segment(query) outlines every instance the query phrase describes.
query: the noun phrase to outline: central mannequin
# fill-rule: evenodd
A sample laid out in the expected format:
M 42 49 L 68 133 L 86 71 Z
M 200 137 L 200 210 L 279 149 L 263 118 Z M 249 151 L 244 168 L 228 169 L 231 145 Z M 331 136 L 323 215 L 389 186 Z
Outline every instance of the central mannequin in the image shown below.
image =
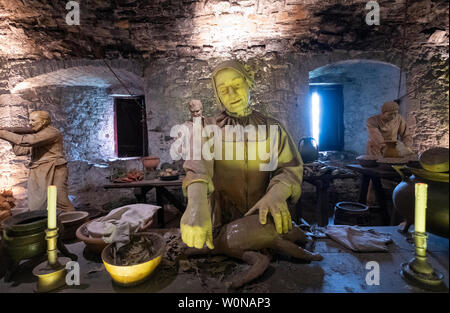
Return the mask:
M 224 155 L 226 146 L 231 145 L 235 151 L 242 150 L 243 159 L 236 157 L 232 159 L 189 159 L 184 162 L 186 176 L 183 182 L 183 191 L 188 199 L 187 208 L 180 221 L 180 228 L 182 239 L 188 247 L 203 248 L 205 242 L 209 249 L 214 249 L 213 239 L 224 225 L 248 215 L 258 213 L 260 224 L 266 224 L 270 215 L 273 219 L 273 224 L 279 234 L 287 233 L 293 228 L 287 201 L 294 203 L 300 198 L 303 169 L 303 163 L 295 145 L 286 131 L 278 121 L 251 109 L 250 104 L 250 91 L 253 86 L 253 73 L 246 67 L 236 61 L 227 61 L 217 66 L 212 75 L 212 83 L 218 106 L 223 112 L 212 118 L 205 118 L 205 125 L 217 125 L 223 132 L 232 127 L 262 126 L 271 131 L 255 136 L 234 137 L 222 139 L 222 151 L 215 151 Z M 261 170 L 261 165 L 267 165 L 270 160 L 251 155 L 251 151 L 260 151 L 254 147 L 260 147 L 277 160 L 274 166 L 267 170 Z M 276 138 L 277 146 L 272 149 L 271 138 Z

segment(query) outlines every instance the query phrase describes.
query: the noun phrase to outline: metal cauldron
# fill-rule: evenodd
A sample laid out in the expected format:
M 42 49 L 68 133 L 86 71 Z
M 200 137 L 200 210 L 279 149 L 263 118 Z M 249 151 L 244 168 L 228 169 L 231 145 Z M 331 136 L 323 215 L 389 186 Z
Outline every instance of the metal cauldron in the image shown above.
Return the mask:
M 17 261 L 28 259 L 45 253 L 47 246 L 45 238 L 45 230 L 47 227 L 47 210 L 39 210 L 37 211 L 27 212 L 9 217 L 2 222 L 2 236 L 7 254 L 12 260 Z

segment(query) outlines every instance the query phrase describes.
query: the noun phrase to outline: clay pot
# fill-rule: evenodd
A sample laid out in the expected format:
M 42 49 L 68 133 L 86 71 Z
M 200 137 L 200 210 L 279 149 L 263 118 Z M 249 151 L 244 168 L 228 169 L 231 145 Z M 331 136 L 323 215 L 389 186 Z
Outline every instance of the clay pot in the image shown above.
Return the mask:
M 315 139 L 311 137 L 305 137 L 300 140 L 298 145 L 298 149 L 301 155 L 302 159 L 304 163 L 309 163 L 313 162 L 317 160 L 319 156 L 319 150 L 318 145 Z
M 64 230 L 60 237 L 64 240 L 70 240 L 76 238 L 76 229 L 83 224 L 88 221 L 89 216 L 89 212 L 79 211 L 74 211 L 70 212 L 65 212 L 61 213 L 58 217 L 63 226 Z
M 142 162 L 143 166 L 147 169 L 154 169 L 158 166 L 160 162 L 160 158 L 155 156 L 150 156 L 146 157 L 142 157 Z
M 395 141 L 386 141 L 385 144 L 386 145 L 385 148 L 383 152 L 383 157 L 386 158 L 398 158 L 400 157 L 399 153 L 397 149 L 397 142 Z
M 414 175 L 409 175 L 407 167 L 400 167 L 394 166 L 394 168 L 402 177 L 402 181 L 396 187 L 393 192 L 393 200 L 396 210 L 406 219 L 407 223 L 405 231 L 414 223 L 415 207 L 415 183 L 419 182 L 428 184 L 428 191 L 426 215 L 426 231 L 444 237 L 449 237 L 449 210 L 448 177 L 446 181 L 438 181 L 432 180 L 433 175 L 427 175 L 427 178 L 416 176 L 418 172 Z

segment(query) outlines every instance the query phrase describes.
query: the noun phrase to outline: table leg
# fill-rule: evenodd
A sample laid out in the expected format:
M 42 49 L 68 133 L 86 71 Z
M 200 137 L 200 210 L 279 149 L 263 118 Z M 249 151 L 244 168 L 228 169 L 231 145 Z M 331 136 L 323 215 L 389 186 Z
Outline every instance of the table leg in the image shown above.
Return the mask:
M 149 191 L 154 187 L 138 187 L 140 188 L 135 188 L 135 192 L 134 193 L 138 203 L 147 203 L 146 199 L 146 195 L 148 191 Z
M 164 187 L 156 187 L 156 201 L 158 206 L 160 206 L 160 210 L 159 208 L 157 212 L 158 222 L 160 227 L 163 228 L 165 227 L 164 214 L 163 192 Z
M 185 208 L 183 204 L 168 190 L 164 187 L 160 187 L 160 191 L 162 196 L 163 196 L 171 203 L 182 213 L 185 211 Z
M 359 192 L 359 203 L 366 204 L 367 202 L 367 196 L 370 179 L 370 177 L 366 175 L 362 175 L 361 180 Z
M 316 186 L 317 202 L 317 206 L 318 222 L 319 226 L 323 227 L 328 225 L 328 204 L 328 191 L 329 183 L 324 181 L 322 182 L 318 182 Z
M 390 217 L 387 208 L 385 200 L 385 197 L 380 178 L 374 177 L 373 176 L 372 181 L 375 191 L 376 200 L 380 207 L 383 211 L 384 212 L 383 217 L 383 218 L 385 225 L 389 225 L 390 223 Z

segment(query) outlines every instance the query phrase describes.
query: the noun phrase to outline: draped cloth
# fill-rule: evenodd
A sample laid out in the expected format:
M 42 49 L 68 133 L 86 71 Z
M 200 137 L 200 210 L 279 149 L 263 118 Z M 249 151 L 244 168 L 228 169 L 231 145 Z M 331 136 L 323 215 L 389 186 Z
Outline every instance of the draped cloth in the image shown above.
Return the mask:
M 217 228 L 236 219 L 241 218 L 250 209 L 276 184 L 282 184 L 291 189 L 291 194 L 288 201 L 295 204 L 300 197 L 303 174 L 303 163 L 300 155 L 293 141 L 285 129 L 279 122 L 256 111 L 252 111 L 249 115 L 242 117 L 233 117 L 225 111 L 212 118 L 205 118 L 205 125 L 217 125 L 222 132 L 222 150 L 217 153 L 214 149 L 220 149 L 215 146 L 213 148 L 216 157 L 211 160 L 204 159 L 196 160 L 189 159 L 184 162 L 184 168 L 187 174 L 183 182 L 183 192 L 187 196 L 187 188 L 191 183 L 202 182 L 207 184 L 209 199 L 212 210 L 212 217 L 213 227 Z M 225 129 L 229 126 L 240 126 L 245 127 L 249 125 L 266 127 L 266 134 L 259 133 L 255 136 L 248 132 L 242 137 L 234 135 L 231 141 L 225 135 Z M 260 166 L 269 164 L 269 159 L 260 158 L 259 152 L 259 145 L 265 148 L 265 152 L 270 153 L 278 159 L 274 169 L 269 171 L 262 171 Z M 275 137 L 279 143 L 276 151 L 271 151 L 270 144 L 270 125 L 277 126 Z M 231 147 L 234 154 L 231 160 L 226 160 L 226 150 Z M 239 150 L 243 154 L 243 159 L 236 158 Z M 206 137 L 201 144 L 204 144 L 211 137 Z M 252 157 L 252 151 L 256 151 L 256 158 Z M 222 154 L 221 159 L 216 156 Z
M 63 138 L 61 133 L 55 127 L 48 126 L 34 134 L 21 135 L 8 132 L 3 138 L 10 142 L 16 155 L 31 155 L 31 160 L 29 164 L 28 193 L 28 205 L 30 210 L 34 210 L 45 209 L 47 202 L 47 187 L 50 185 L 56 185 L 57 189 L 57 207 L 67 211 L 76 210 L 68 198 L 68 174 L 67 163 L 63 148 Z

